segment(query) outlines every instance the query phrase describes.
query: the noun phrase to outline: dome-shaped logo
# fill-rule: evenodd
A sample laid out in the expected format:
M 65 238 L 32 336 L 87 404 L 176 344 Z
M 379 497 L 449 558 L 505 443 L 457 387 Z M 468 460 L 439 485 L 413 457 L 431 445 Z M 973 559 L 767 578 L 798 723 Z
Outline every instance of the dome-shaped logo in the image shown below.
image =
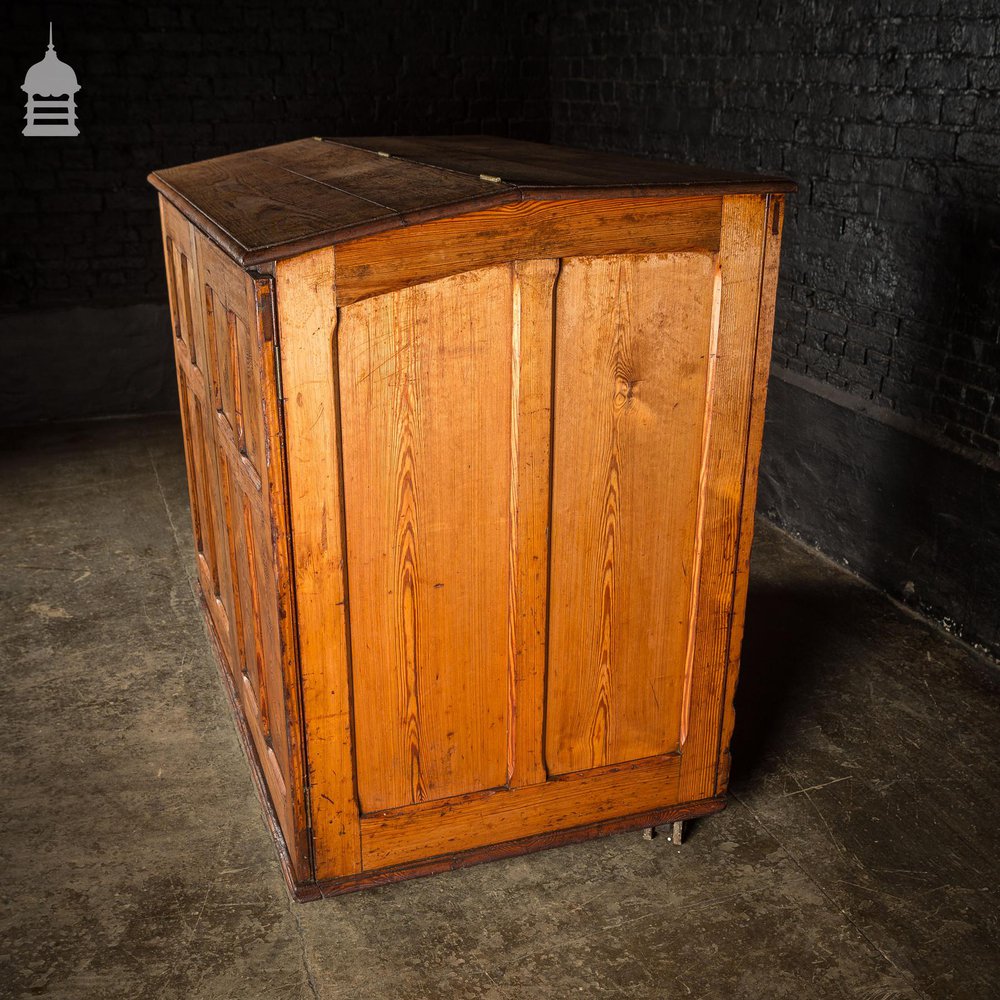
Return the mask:
M 21 89 L 27 94 L 26 123 L 23 134 L 27 136 L 76 136 L 80 134 L 76 124 L 75 94 L 81 89 L 73 69 L 57 57 L 52 40 L 52 26 L 50 22 L 48 48 L 43 59 L 29 68 Z

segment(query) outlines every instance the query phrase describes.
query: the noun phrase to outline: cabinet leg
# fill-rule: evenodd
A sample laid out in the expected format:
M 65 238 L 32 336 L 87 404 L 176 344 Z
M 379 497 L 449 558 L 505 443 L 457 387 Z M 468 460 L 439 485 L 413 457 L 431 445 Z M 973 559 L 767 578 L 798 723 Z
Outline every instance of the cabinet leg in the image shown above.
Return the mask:
M 682 821 L 676 821 L 671 824 L 671 831 L 670 840 L 675 846 L 679 846 L 683 843 L 684 822 Z
M 643 829 L 642 834 L 644 840 L 652 840 L 656 835 L 656 829 L 653 827 L 647 827 Z

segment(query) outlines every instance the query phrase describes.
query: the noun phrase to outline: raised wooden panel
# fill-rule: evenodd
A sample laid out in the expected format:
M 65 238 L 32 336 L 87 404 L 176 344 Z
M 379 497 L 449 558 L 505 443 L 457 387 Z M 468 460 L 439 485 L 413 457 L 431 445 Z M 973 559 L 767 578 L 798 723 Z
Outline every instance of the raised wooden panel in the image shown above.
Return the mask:
M 564 260 L 557 291 L 548 693 L 546 708 L 546 761 L 550 773 L 560 774 L 667 753 L 679 747 L 696 548 L 696 524 L 709 368 L 716 259 L 710 252 L 577 258 Z
M 290 723 L 298 709 L 294 646 L 287 629 L 290 588 L 286 558 L 278 547 L 287 545 L 284 522 L 284 471 L 277 446 L 276 397 L 269 413 L 265 403 L 277 393 L 273 367 L 264 361 L 272 346 L 263 342 L 264 323 L 258 311 L 256 283 L 168 206 L 163 204 L 166 261 L 172 311 L 199 580 L 212 624 L 296 870 L 302 878 L 311 873 L 302 790 L 301 746 Z M 269 462 L 268 434 L 272 436 L 276 462 Z
M 507 781 L 508 733 L 508 579 L 510 531 L 512 267 L 502 264 L 370 299 L 341 309 L 338 329 L 344 478 L 358 788 L 362 810 L 370 811 L 498 786 Z

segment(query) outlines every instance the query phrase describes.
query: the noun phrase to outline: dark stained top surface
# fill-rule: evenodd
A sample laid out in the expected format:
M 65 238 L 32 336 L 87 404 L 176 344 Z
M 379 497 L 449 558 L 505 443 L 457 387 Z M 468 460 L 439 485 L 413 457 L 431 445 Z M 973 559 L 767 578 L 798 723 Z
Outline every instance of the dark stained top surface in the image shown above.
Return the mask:
M 309 138 L 153 172 L 148 180 L 224 245 L 242 264 L 251 265 L 416 222 L 457 215 L 496 204 L 531 199 L 792 191 L 795 185 L 785 177 L 732 172 L 487 136 L 330 138 Z

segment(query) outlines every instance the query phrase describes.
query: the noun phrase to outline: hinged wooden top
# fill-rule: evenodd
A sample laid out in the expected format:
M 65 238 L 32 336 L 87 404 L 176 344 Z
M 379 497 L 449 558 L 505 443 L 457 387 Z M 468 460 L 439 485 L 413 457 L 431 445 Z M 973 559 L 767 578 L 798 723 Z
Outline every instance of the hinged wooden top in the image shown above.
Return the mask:
M 386 230 L 465 213 L 491 205 L 527 200 L 630 196 L 789 192 L 796 187 L 785 177 L 733 172 L 486 136 L 305 139 L 156 171 L 148 181 L 246 267 Z

